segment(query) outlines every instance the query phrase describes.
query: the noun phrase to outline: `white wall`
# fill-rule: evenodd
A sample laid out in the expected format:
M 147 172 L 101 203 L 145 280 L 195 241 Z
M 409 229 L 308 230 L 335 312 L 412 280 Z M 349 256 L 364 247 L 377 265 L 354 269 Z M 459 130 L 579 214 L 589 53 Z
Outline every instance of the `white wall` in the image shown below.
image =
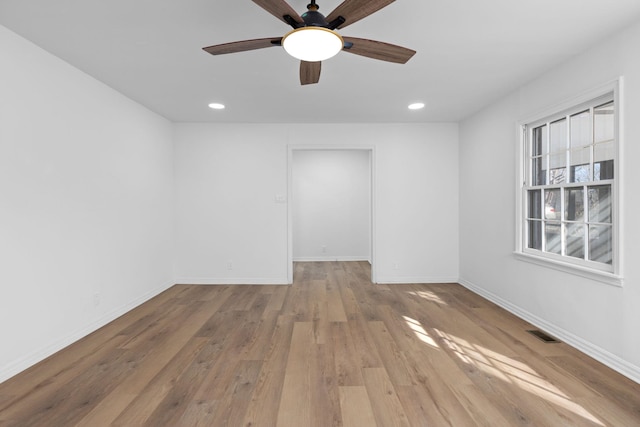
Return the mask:
M 371 170 L 370 165 L 372 154 L 370 150 L 302 150 L 292 150 L 292 198 L 290 202 L 292 206 L 293 257 L 294 261 L 359 260 L 371 260 Z
M 637 51 L 640 44 L 640 25 L 636 25 L 605 41 L 560 67 L 551 71 L 461 123 L 460 134 L 460 271 L 462 283 L 490 298 L 636 380 L 640 382 L 640 309 L 640 249 L 636 243 L 640 238 L 640 201 L 634 184 L 640 184 L 640 169 L 634 166 L 633 158 L 640 158 L 640 61 Z M 622 249 L 626 261 L 624 287 L 621 288 L 517 260 L 512 255 L 515 245 L 515 168 L 517 143 L 516 122 L 559 104 L 624 75 L 624 142 L 623 173 L 617 176 L 623 186 L 624 245 Z
M 272 124 L 177 124 L 175 128 L 176 224 L 175 258 L 176 280 L 181 283 L 287 283 L 288 231 L 286 203 L 277 203 L 277 196 L 287 195 L 288 164 L 288 145 L 332 146 L 341 145 L 372 147 L 375 151 L 375 220 L 377 257 L 375 261 L 378 282 L 441 282 L 456 281 L 458 277 L 458 136 L 456 124 Z M 328 143 L 325 135 L 334 135 Z
M 171 124 L 4 28 L 0 27 L 0 270 L 0 382 L 95 329 L 172 284 L 171 255 L 172 165 Z

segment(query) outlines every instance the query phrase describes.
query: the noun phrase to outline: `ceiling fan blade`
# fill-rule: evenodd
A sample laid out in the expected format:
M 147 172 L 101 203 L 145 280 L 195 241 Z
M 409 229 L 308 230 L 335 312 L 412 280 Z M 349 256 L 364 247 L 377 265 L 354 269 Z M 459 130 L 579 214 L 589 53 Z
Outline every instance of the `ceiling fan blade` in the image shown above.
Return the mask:
M 351 24 L 372 14 L 395 1 L 396 0 L 346 0 L 334 10 L 326 17 L 327 22 L 331 22 L 341 16 L 345 19 L 345 22 L 337 26 L 337 28 L 343 28 Z
M 227 43 L 206 47 L 203 48 L 203 50 L 213 55 L 218 55 L 253 50 L 276 46 L 281 46 L 281 37 L 273 37 L 271 38 L 267 38 L 247 40 Z
M 301 85 L 313 84 L 318 83 L 320 77 L 321 67 L 321 62 L 316 62 L 300 61 L 300 79 Z
M 345 47 L 343 51 L 379 60 L 403 64 L 407 62 L 416 52 L 416 51 L 403 47 L 387 43 L 372 40 L 350 37 L 343 37 L 345 44 L 352 43 L 351 47 Z
M 253 0 L 253 2 L 282 21 L 288 24 L 290 23 L 283 16 L 288 15 L 293 18 L 296 22 L 300 23 L 304 23 L 303 19 L 300 16 L 285 0 Z

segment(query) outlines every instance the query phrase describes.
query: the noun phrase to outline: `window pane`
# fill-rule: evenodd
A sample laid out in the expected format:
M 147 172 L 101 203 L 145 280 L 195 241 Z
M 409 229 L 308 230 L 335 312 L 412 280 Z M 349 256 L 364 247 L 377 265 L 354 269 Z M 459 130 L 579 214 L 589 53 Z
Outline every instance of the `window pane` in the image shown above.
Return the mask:
M 542 249 L 542 221 L 531 221 L 531 219 L 528 223 L 528 248 L 540 250 Z
M 528 192 L 528 217 L 531 218 L 542 219 L 541 212 L 541 190 L 532 190 Z
M 587 165 L 582 165 L 572 166 L 570 172 L 571 176 L 570 177 L 570 182 L 586 182 L 590 181 L 589 176 L 590 169 L 590 165 L 586 164 Z
M 584 221 L 584 190 L 580 188 L 565 189 L 565 214 L 564 218 L 568 221 Z
M 590 111 L 588 110 L 571 116 L 570 121 L 570 144 L 571 148 L 585 147 L 591 144 L 590 115 Z
M 566 255 L 578 258 L 584 259 L 584 231 L 585 225 L 583 224 L 568 223 L 566 226 Z
M 543 154 L 543 149 L 546 154 L 547 131 L 547 127 L 548 126 L 544 125 L 533 129 L 532 141 L 531 154 L 533 156 L 539 156 Z
M 566 156 L 565 152 L 561 152 L 563 153 L 552 154 L 550 157 L 550 168 L 553 169 L 562 168 L 566 166 Z
M 589 260 L 610 264 L 611 264 L 613 252 L 612 247 L 612 230 L 611 226 L 601 225 L 591 225 L 589 228 Z
M 550 124 L 550 153 L 564 152 L 567 147 L 567 140 L 566 142 L 567 134 L 566 135 L 567 128 L 566 119 L 562 119 L 557 121 Z
M 546 185 L 546 171 L 543 167 L 543 159 L 539 157 L 532 159 L 532 181 L 531 185 Z
M 607 142 L 603 142 L 595 144 L 594 149 L 594 162 L 606 160 L 610 160 L 614 158 L 614 145 L 612 141 Z
M 590 156 L 591 148 L 587 147 L 570 151 L 570 182 L 586 182 L 590 181 Z
M 556 184 L 565 182 L 566 172 L 566 155 L 564 151 L 563 153 L 550 155 L 550 171 L 549 184 Z
M 613 160 L 598 162 L 594 164 L 594 181 L 605 180 L 614 178 L 614 165 Z
M 602 185 L 600 186 L 596 186 L 588 187 L 589 218 L 589 222 L 611 223 L 612 216 L 611 195 L 611 185 Z
M 613 142 L 607 142 L 605 143 L 599 143 L 594 146 L 594 180 L 598 180 L 613 179 L 614 175 L 614 147 Z
M 613 139 L 613 104 L 608 104 L 605 106 L 596 108 L 594 112 L 597 114 L 595 120 L 596 143 L 594 146 L 594 180 L 598 180 L 613 179 L 614 175 L 613 161 L 615 153 L 615 149 Z
M 574 149 L 570 151 L 570 164 L 573 165 L 590 164 L 590 147 L 585 147 L 587 148 Z
M 615 114 L 613 101 L 604 105 L 594 108 L 594 142 L 611 141 L 614 139 L 614 132 Z
M 560 223 L 556 222 L 545 222 L 545 251 L 557 254 L 561 254 L 561 227 Z
M 546 190 L 544 195 L 545 203 L 545 219 L 552 220 L 559 220 L 561 217 L 560 213 L 561 211 L 561 202 L 560 189 L 554 189 L 550 190 Z

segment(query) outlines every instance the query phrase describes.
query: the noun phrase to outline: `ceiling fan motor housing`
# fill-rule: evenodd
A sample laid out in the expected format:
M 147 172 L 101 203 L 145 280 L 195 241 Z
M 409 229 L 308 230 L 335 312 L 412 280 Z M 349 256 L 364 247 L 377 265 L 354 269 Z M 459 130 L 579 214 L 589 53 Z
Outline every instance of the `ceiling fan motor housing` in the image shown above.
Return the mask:
M 328 24 L 323 14 L 322 14 L 316 10 L 309 10 L 300 16 L 304 19 L 305 26 L 309 26 L 328 27 Z

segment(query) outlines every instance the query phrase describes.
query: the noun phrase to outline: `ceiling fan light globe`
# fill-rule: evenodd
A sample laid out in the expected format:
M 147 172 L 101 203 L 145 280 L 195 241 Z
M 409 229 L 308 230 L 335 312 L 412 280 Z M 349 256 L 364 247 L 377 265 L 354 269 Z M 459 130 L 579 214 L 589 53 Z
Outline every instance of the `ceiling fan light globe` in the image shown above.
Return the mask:
M 344 46 L 344 42 L 341 36 L 337 32 L 321 27 L 309 26 L 296 29 L 286 34 L 282 40 L 282 45 L 286 52 L 295 58 L 303 61 L 314 62 L 322 61 L 331 58 L 341 51 Z

